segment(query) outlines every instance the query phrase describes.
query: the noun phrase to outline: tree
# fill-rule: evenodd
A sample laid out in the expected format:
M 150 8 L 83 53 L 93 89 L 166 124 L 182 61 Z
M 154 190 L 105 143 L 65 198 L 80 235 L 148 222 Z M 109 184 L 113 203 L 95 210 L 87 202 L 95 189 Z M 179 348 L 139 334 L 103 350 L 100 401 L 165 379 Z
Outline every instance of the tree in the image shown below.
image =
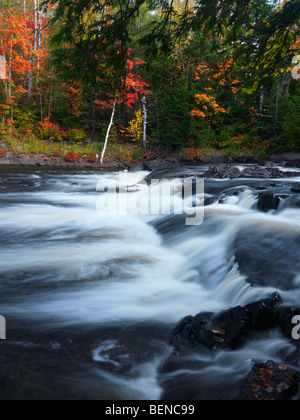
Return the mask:
M 135 61 L 128 58 L 127 63 L 127 69 L 128 73 L 125 78 L 122 78 L 120 83 L 117 82 L 116 86 L 121 86 L 119 91 L 116 90 L 113 96 L 113 90 L 109 90 L 107 93 L 109 97 L 108 101 L 95 101 L 95 105 L 101 106 L 105 108 L 111 108 L 112 110 L 111 118 L 108 127 L 101 157 L 101 165 L 103 162 L 108 142 L 111 129 L 113 125 L 116 108 L 117 104 L 125 104 L 126 108 L 132 108 L 134 103 L 141 95 L 144 99 L 148 93 L 145 89 L 149 87 L 147 83 L 142 80 L 141 76 L 140 76 L 133 72 L 134 67 L 139 66 L 145 63 L 140 61 Z M 113 73 L 112 68 L 109 72 Z M 130 51 L 127 52 L 130 54 Z

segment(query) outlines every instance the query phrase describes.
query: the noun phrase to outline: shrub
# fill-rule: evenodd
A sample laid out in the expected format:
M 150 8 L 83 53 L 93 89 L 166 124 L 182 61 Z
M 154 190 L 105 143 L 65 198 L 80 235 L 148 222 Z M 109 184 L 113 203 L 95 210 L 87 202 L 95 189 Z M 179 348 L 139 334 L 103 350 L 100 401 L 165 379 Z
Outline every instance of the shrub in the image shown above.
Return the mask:
M 85 133 L 83 129 L 72 129 L 68 131 L 67 135 L 68 139 L 72 140 L 74 142 L 81 142 L 86 139 L 86 137 Z
M 198 149 L 192 148 L 186 148 L 184 151 L 182 156 L 183 160 L 188 161 L 193 161 L 197 159 L 200 159 L 202 155 L 202 151 L 201 150 L 197 148 Z
M 93 153 L 89 153 L 87 157 L 88 162 L 92 163 L 96 163 L 97 162 L 97 158 Z
M 49 117 L 42 122 L 40 123 L 41 127 L 41 134 L 44 138 L 44 139 L 58 142 L 62 142 L 65 137 L 66 137 L 66 133 L 56 124 L 50 122 Z
M 0 149 L 0 158 L 1 158 L 6 155 L 7 151 L 6 153 L 6 149 L 5 151 L 2 147 L 2 149 Z
M 121 145 L 119 148 L 119 153 L 117 154 L 117 158 L 122 162 L 126 161 L 128 162 L 132 162 L 134 159 L 132 150 L 130 147 L 124 148 Z
M 67 152 L 65 156 L 65 160 L 69 162 L 76 162 L 80 160 L 81 156 L 80 154 L 75 152 L 72 150 L 71 150 Z
M 52 153 L 53 158 L 54 157 L 58 157 L 56 158 L 62 157 L 62 153 L 61 150 L 57 149 L 54 149 Z

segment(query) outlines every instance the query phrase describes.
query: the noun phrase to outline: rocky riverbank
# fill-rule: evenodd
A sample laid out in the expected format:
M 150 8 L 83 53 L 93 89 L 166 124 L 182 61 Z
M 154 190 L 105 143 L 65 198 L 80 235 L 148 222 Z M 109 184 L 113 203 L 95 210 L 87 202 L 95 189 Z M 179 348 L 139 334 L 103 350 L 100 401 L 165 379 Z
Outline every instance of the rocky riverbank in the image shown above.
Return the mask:
M 233 164 L 250 164 L 262 166 L 269 169 L 269 171 L 262 172 L 262 177 L 268 177 L 272 169 L 276 175 L 275 169 L 277 165 L 284 167 L 300 167 L 300 153 L 288 153 L 271 155 L 267 161 L 263 160 L 259 160 L 253 156 L 241 154 L 234 158 L 221 152 L 214 151 L 207 154 L 204 153 L 202 157 L 195 162 L 185 162 L 181 160 L 173 153 L 170 157 L 166 157 L 166 151 L 161 156 L 161 151 L 157 151 L 151 161 L 131 162 L 123 162 L 108 157 L 105 161 L 104 165 L 101 165 L 99 160 L 95 162 L 91 162 L 86 158 L 82 158 L 75 162 L 70 162 L 61 157 L 51 157 L 43 155 L 28 155 L 22 152 L 18 154 L 13 154 L 6 150 L 5 146 L 1 142 L 0 146 L 5 152 L 4 156 L 0 157 L 0 166 L 18 166 L 54 168 L 71 168 L 97 170 L 115 170 L 126 169 L 134 172 L 142 170 L 153 171 L 174 168 L 181 166 L 188 165 L 200 164 L 216 166 L 218 168 L 229 168 Z M 224 171 L 206 173 L 207 178 L 220 178 L 224 177 L 235 178 L 241 175 L 238 171 L 232 172 Z M 252 177 L 251 170 L 244 172 L 248 177 Z M 277 177 L 281 177 L 280 173 Z

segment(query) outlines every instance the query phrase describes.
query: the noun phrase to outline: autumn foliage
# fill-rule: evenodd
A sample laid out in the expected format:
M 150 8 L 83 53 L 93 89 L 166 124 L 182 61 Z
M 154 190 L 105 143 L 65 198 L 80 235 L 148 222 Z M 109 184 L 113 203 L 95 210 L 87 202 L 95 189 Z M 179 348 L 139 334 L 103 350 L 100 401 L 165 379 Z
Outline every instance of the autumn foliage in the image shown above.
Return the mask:
M 89 153 L 87 157 L 87 161 L 91 163 L 96 163 L 98 159 L 97 158 L 94 154 L 90 153 Z
M 76 162 L 80 160 L 81 159 L 81 155 L 80 154 L 73 151 L 74 150 L 70 150 L 66 153 L 65 158 L 65 160 L 69 162 Z
M 6 149 L 5 151 L 2 147 L 2 149 L 0 149 L 0 158 L 1 158 L 6 155 L 7 151 L 6 153 Z

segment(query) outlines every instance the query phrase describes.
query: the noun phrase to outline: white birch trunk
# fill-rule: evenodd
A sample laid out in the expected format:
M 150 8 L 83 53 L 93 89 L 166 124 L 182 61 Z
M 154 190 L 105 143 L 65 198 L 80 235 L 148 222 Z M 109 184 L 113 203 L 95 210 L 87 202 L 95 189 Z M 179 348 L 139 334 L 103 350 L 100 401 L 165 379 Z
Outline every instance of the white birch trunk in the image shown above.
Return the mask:
M 147 147 L 147 112 L 146 101 L 146 97 L 144 97 L 142 101 L 143 105 L 144 120 L 143 123 L 143 146 L 145 150 Z
M 108 128 L 105 141 L 103 150 L 101 156 L 100 164 L 103 165 L 104 158 L 108 142 L 109 138 L 109 135 L 113 124 L 115 112 L 117 100 L 115 99 L 112 112 L 110 123 L 108 127 Z

